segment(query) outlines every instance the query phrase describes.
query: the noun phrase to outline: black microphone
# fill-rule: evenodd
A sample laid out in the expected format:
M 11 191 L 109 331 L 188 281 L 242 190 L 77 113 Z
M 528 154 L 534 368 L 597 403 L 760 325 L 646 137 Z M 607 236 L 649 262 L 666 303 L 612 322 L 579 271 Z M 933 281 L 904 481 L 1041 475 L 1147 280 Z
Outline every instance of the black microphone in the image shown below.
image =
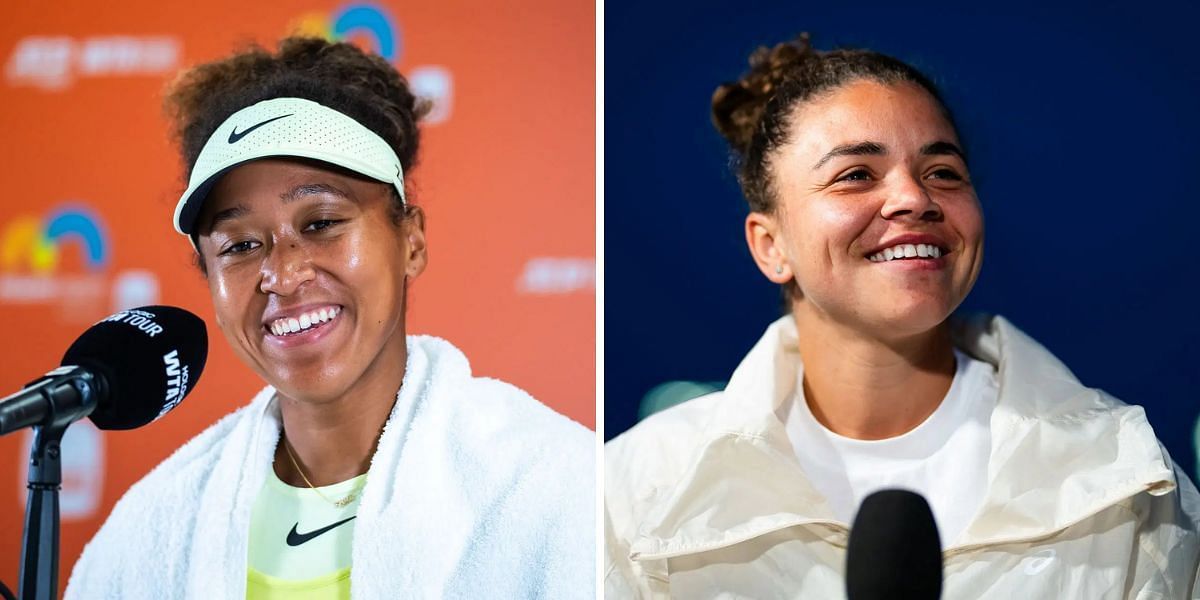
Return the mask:
M 864 499 L 854 520 L 847 549 L 846 576 L 848 600 L 938 600 L 942 590 L 942 557 L 938 531 L 929 505 L 921 495 L 907 490 L 889 489 L 876 492 Z
M 207 355 L 207 335 L 204 321 L 186 310 L 168 306 L 148 306 L 115 313 L 89 328 L 67 350 L 60 367 L 51 371 L 19 392 L 0 400 L 0 435 L 35 425 L 64 425 L 88 415 L 99 429 L 131 429 L 148 424 L 171 410 L 193 389 L 203 370 Z

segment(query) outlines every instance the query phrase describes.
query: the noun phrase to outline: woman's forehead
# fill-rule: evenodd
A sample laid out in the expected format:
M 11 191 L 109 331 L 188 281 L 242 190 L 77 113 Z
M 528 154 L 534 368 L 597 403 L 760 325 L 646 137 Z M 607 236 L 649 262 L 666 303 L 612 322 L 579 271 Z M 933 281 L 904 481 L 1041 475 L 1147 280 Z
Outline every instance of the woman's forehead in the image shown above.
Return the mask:
M 211 230 L 220 223 L 250 214 L 258 210 L 295 204 L 299 200 L 316 197 L 326 200 L 341 200 L 358 203 L 374 195 L 386 193 L 386 184 L 339 172 L 338 168 L 314 161 L 280 158 L 256 160 L 236 167 L 221 177 L 205 200 L 200 220 L 206 230 Z
M 290 159 L 260 159 L 234 168 L 217 182 L 206 201 L 206 210 L 209 204 L 219 204 L 242 200 L 275 199 L 287 203 L 307 195 L 322 193 L 358 202 L 370 193 L 379 191 L 385 184 L 355 174 L 351 174 L 340 168 L 313 161 Z
M 918 86 L 909 83 L 885 84 L 867 80 L 860 80 L 840 87 L 797 106 L 790 123 L 792 144 L 804 152 L 821 155 L 836 147 L 866 143 L 879 144 L 893 151 L 908 150 L 915 151 L 931 143 L 942 141 L 957 144 L 957 136 L 942 107 L 932 95 Z

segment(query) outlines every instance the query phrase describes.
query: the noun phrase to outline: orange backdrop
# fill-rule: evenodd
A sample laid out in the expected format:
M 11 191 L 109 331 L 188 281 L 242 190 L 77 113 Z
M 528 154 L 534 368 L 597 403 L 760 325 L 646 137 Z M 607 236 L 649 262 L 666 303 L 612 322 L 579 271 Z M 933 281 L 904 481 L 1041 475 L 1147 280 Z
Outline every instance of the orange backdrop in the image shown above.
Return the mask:
M 252 40 L 272 47 L 278 37 L 297 30 L 353 41 L 387 56 L 435 106 L 414 176 L 417 202 L 426 209 L 431 263 L 410 293 L 409 332 L 441 335 L 465 350 L 477 373 L 510 381 L 570 417 L 594 429 L 595 8 L 593 3 L 529 0 L 506 8 L 480 0 L 417 0 L 385 3 L 287 0 L 264 3 L 212 0 L 205 2 L 134 2 L 119 9 L 97 2 L 20 3 L 6 7 L 0 29 L 0 132 L 0 332 L 0 395 L 8 394 L 57 365 L 64 350 L 88 325 L 120 308 L 155 303 L 183 306 L 208 320 L 211 345 L 207 366 L 196 390 L 166 418 L 138 431 L 100 433 L 87 422 L 72 426 L 65 441 L 60 580 L 64 586 L 75 560 L 124 490 L 191 436 L 246 401 L 264 384 L 235 358 L 214 324 L 207 289 L 191 261 L 190 245 L 170 228 L 172 209 L 184 182 L 160 107 L 163 85 L 179 68 L 220 57 Z M 0 578 L 16 592 L 29 436 L 23 432 L 0 438 Z

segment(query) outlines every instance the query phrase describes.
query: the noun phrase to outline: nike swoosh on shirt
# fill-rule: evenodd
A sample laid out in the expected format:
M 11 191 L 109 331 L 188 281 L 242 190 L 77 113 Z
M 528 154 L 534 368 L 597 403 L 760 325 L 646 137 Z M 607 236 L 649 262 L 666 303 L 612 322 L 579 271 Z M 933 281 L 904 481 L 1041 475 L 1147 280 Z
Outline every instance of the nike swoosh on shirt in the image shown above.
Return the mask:
M 238 142 L 247 135 L 260 127 L 272 122 L 286 117 L 293 116 L 293 114 L 288 114 L 275 117 L 254 125 L 241 132 L 236 131 L 236 125 L 231 132 L 228 139 L 228 143 L 231 144 Z
M 287 536 L 286 543 L 290 546 L 299 546 L 355 518 L 356 515 L 343 520 L 313 531 L 306 533 L 298 533 L 298 522 L 293 527 Z

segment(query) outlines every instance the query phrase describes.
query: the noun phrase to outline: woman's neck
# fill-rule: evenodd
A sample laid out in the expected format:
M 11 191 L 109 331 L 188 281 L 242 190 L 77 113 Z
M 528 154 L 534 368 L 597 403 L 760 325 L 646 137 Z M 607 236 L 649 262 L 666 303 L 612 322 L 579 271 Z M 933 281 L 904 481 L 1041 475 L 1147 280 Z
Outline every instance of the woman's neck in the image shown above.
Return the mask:
M 281 481 L 296 487 L 307 487 L 304 477 L 316 487 L 329 485 L 350 479 L 367 472 L 383 428 L 393 408 L 404 374 L 403 365 L 398 369 L 382 369 L 375 375 L 368 374 L 338 398 L 322 402 L 296 400 L 278 393 L 283 430 L 275 456 L 274 468 Z M 299 468 L 303 470 L 303 478 L 287 453 L 284 443 L 289 445 Z
M 804 396 L 814 417 L 829 430 L 848 438 L 870 440 L 891 438 L 912 430 L 936 410 L 949 390 L 955 373 L 953 346 L 945 324 L 923 333 L 884 340 L 839 323 L 809 307 L 799 304 L 792 310 L 799 334 L 799 349 L 804 368 Z

